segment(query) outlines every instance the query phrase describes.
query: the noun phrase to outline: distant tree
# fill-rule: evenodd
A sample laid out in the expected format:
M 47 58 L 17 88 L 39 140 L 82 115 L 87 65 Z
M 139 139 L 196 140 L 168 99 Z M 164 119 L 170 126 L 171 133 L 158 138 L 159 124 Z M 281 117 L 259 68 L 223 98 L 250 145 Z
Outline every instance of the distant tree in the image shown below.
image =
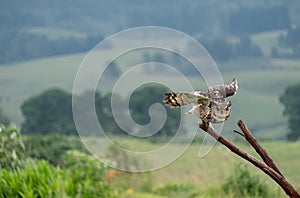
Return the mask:
M 101 36 L 88 36 L 85 38 L 74 38 L 72 37 L 59 39 L 57 40 L 49 39 L 47 36 L 29 33 L 22 30 L 9 29 L 5 29 L 0 32 L 0 40 L 2 44 L 0 47 L 0 51 L 1 55 L 0 59 L 0 63 L 13 62 L 31 59 L 41 57 L 66 54 L 76 53 L 90 50 L 104 38 Z M 111 46 L 104 46 L 108 48 Z
M 48 134 L 55 133 L 71 135 L 76 133 L 75 125 L 73 120 L 72 109 L 72 98 L 71 94 L 59 89 L 51 89 L 46 91 L 39 95 L 31 97 L 22 104 L 21 109 L 24 116 L 25 120 L 22 126 L 21 132 L 27 134 L 31 133 Z
M 241 36 L 239 40 L 240 41 L 235 44 L 230 43 L 226 38 L 202 38 L 200 39 L 200 43 L 204 46 L 215 60 L 222 61 L 224 62 L 235 58 L 246 57 L 260 57 L 262 56 L 262 52 L 259 46 L 255 45 L 252 41 L 249 36 Z
M 151 84 L 149 85 L 141 86 L 132 94 L 130 98 L 130 102 L 129 106 L 132 118 L 139 124 L 144 125 L 148 124 L 150 122 L 149 109 L 152 104 L 157 103 L 163 104 L 163 96 L 168 90 L 167 88 L 161 85 L 157 84 Z M 166 108 L 167 115 L 167 119 L 163 127 L 157 134 L 158 135 L 168 136 L 172 136 L 176 133 L 179 126 L 181 114 L 179 109 L 174 109 Z
M 108 66 L 106 70 L 108 73 L 109 77 L 118 78 L 120 76 L 121 72 L 116 62 L 114 61 L 112 62 L 111 62 Z
M 4 124 L 2 125 L 7 126 L 10 124 L 10 121 L 7 117 L 3 112 L 2 108 L 0 106 L 0 124 Z M 0 105 L 1 103 L 1 97 L 0 99 Z
M 228 21 L 228 32 L 235 34 L 249 34 L 256 33 L 264 31 L 277 30 L 286 29 L 290 27 L 291 23 L 288 11 L 288 7 L 284 5 L 278 5 L 271 7 L 246 7 L 240 8 L 230 14 Z
M 279 53 L 277 48 L 276 47 L 272 47 L 271 52 L 271 57 L 274 58 L 279 58 L 280 57 L 280 53 Z
M 95 95 L 95 105 L 96 111 L 98 118 L 100 124 L 105 133 L 117 135 L 124 135 L 124 134 L 123 130 L 119 127 L 115 120 L 114 116 L 112 112 L 111 102 L 112 100 L 112 94 L 110 93 L 104 94 L 97 92 Z M 114 98 L 117 103 L 118 107 L 118 113 L 121 114 L 124 112 L 123 105 L 122 101 L 123 102 L 119 96 L 115 95 L 114 94 Z
M 293 27 L 295 28 L 290 28 L 286 34 L 281 34 L 278 38 L 279 43 L 281 47 L 285 49 L 289 52 L 291 51 L 291 53 L 287 53 L 283 55 L 286 55 L 284 56 L 296 58 L 300 57 L 300 27 Z
M 241 38 L 240 36 L 240 40 L 235 46 L 235 56 L 240 57 L 261 57 L 262 55 L 261 49 L 257 45 L 253 44 L 251 38 L 247 36 L 242 36 Z
M 224 38 L 216 38 L 214 39 L 202 38 L 200 41 L 208 51 L 214 59 L 221 61 L 226 61 L 232 58 L 234 54 L 234 48 L 233 44 L 232 44 Z
M 63 134 L 70 135 L 77 134 L 73 118 L 72 107 L 72 98 L 71 94 L 59 89 L 49 89 L 39 95 L 31 97 L 22 104 L 21 109 L 25 119 L 24 123 L 22 125 L 21 132 L 27 134 Z M 164 87 L 156 84 L 154 85 L 143 86 L 139 88 L 131 95 L 129 107 L 133 119 L 139 124 L 144 125 L 151 121 L 148 113 L 149 107 L 154 103 L 158 102 L 162 104 L 164 93 L 168 90 Z M 84 102 L 88 97 L 95 97 L 95 107 L 98 120 L 105 133 L 116 135 L 127 135 L 119 126 L 114 117 L 111 104 L 112 100 L 112 93 L 104 94 L 97 92 L 86 91 L 82 94 L 76 96 L 76 100 L 82 101 L 82 109 L 79 109 L 82 113 L 87 115 L 86 117 L 90 116 L 90 112 L 85 111 Z M 180 109 L 171 110 L 167 108 L 167 120 L 163 127 L 156 135 L 172 136 L 176 133 L 180 122 Z M 113 95 L 115 103 L 117 106 L 117 113 L 121 118 L 126 115 L 126 105 L 122 99 L 117 95 Z M 89 129 L 87 124 L 86 132 L 85 135 L 90 135 L 95 132 L 93 129 Z M 129 125 L 128 130 L 133 130 Z
M 288 122 L 289 132 L 287 135 L 287 139 L 293 141 L 300 139 L 300 105 L 299 107 L 300 101 L 300 83 L 294 85 L 290 85 L 281 96 L 280 98 L 280 102 L 285 106 L 283 114 L 288 118 Z

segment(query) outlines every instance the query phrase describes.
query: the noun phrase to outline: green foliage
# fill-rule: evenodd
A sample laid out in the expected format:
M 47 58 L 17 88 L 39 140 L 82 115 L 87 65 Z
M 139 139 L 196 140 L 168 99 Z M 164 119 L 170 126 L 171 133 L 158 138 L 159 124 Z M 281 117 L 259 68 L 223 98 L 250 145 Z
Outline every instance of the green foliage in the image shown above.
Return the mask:
M 117 142 L 115 144 L 119 146 L 117 147 L 115 145 L 110 145 L 112 146 L 108 147 L 104 155 L 115 163 L 117 163 L 116 165 L 118 168 L 127 170 L 133 167 L 133 168 L 138 169 L 141 165 L 139 160 L 130 156 L 122 149 L 118 148 L 119 147 L 124 148 L 129 148 L 122 143 L 123 144 L 121 144 Z
M 84 101 L 89 97 L 95 97 L 95 105 L 97 116 L 102 128 L 106 134 L 111 135 L 126 136 L 127 134 L 118 126 L 112 113 L 111 100 L 112 102 L 112 95 L 114 100 L 118 110 L 117 112 L 120 119 L 121 118 L 127 116 L 126 112 L 127 104 L 117 95 L 113 95 L 111 93 L 105 94 L 98 92 L 94 95 L 91 91 L 86 91 L 85 93 L 78 96 L 77 99 Z M 150 117 L 148 111 L 151 105 L 155 103 L 159 103 L 163 105 L 163 98 L 164 94 L 168 91 L 165 87 L 155 84 L 139 87 L 130 97 L 129 105 L 129 109 L 134 121 L 141 125 L 145 125 L 150 121 Z M 154 136 L 173 136 L 176 132 L 180 123 L 180 109 L 173 109 L 167 108 L 167 119 L 163 128 Z M 152 111 L 154 112 L 152 116 L 156 118 L 160 116 L 161 112 L 159 111 Z M 82 105 L 82 110 L 79 110 L 83 113 L 90 113 L 84 111 L 84 105 Z M 90 135 L 88 131 L 93 131 L 88 129 L 87 129 L 85 135 Z M 127 126 L 129 130 L 136 130 L 131 128 L 133 126 Z M 80 103 L 84 104 L 84 102 Z
M 1 44 L 0 50 L 2 55 L 0 58 L 0 63 L 8 63 L 25 60 L 32 59 L 39 57 L 43 57 L 57 55 L 74 53 L 83 52 L 91 49 L 103 39 L 102 36 L 96 36 L 90 35 L 85 38 L 75 38 L 73 37 L 54 40 L 49 39 L 47 36 L 41 35 L 33 34 L 26 32 L 22 29 L 3 29 L 0 33 Z M 31 44 L 34 43 L 34 45 Z
M 232 12 L 229 17 L 227 27 L 229 32 L 236 34 L 248 34 L 260 32 L 273 30 L 284 29 L 289 28 L 291 24 L 288 8 L 286 5 L 282 4 L 282 5 L 271 6 L 267 7 L 243 7 Z
M 93 169 L 101 172 L 90 173 L 90 169 L 86 170 L 87 166 L 77 166 L 77 169 L 61 169 L 57 167 L 52 167 L 47 161 L 41 161 L 35 162 L 31 161 L 26 164 L 26 168 L 10 171 L 3 169 L 0 170 L 0 191 L 0 197 L 22 197 L 26 198 L 37 197 L 82 197 L 86 198 L 95 197 L 114 197 L 109 187 L 102 179 L 103 177 L 95 178 L 103 173 L 103 167 Z M 80 158 L 88 159 L 84 156 L 80 156 Z M 92 174 L 96 175 L 91 179 Z
M 63 156 L 62 157 L 62 161 L 63 167 L 76 172 L 77 170 L 81 170 L 85 171 L 81 173 L 77 179 L 80 180 L 85 178 L 89 178 L 93 181 L 97 181 L 101 180 L 102 181 L 106 181 L 106 171 L 108 170 L 107 166 L 105 166 L 103 162 L 101 162 L 96 158 L 94 156 L 90 155 L 87 154 L 77 150 L 70 150 L 66 152 L 65 152 Z
M 24 149 L 25 149 L 21 135 L 18 129 L 14 128 L 6 128 L 5 126 L 1 125 L 0 126 L 0 168 L 4 168 L 12 170 L 16 169 L 23 166 L 24 161 Z
M 45 91 L 39 95 L 31 97 L 22 104 L 21 109 L 25 119 L 24 123 L 22 125 L 22 133 L 27 134 L 56 134 L 73 135 L 77 135 L 77 131 L 75 125 L 73 117 L 72 108 L 72 95 L 69 93 L 60 89 L 50 89 Z M 91 91 L 87 91 L 82 94 L 74 96 L 75 99 L 82 101 L 81 104 L 83 104 L 81 112 L 89 114 L 84 108 L 85 100 L 90 97 L 95 97 L 95 106 L 97 115 L 102 127 L 105 132 L 116 134 L 120 134 L 122 131 L 118 126 L 114 119 L 111 108 L 111 94 L 102 94 L 98 92 L 94 95 Z M 90 135 L 94 131 L 87 128 L 85 135 Z M 123 113 L 124 111 L 121 107 L 119 112 Z M 119 97 L 116 95 L 115 99 Z M 122 102 L 120 98 L 119 103 Z
M 298 12 L 289 13 L 289 11 L 297 9 L 296 3 L 292 1 L 287 4 L 282 0 L 278 2 L 264 1 L 263 4 L 259 1 L 247 2 L 240 1 L 230 2 L 218 2 L 218 6 L 214 6 L 214 12 L 210 12 L 211 8 L 211 3 L 206 1 L 174 2 L 170 0 L 150 2 L 124 2 L 119 0 L 111 2 L 97 2 L 90 0 L 85 3 L 77 0 L 74 4 L 52 2 L 48 0 L 38 4 L 38 6 L 33 0 L 21 5 L 5 1 L 1 2 L 1 21 L 0 25 L 2 33 L 0 36 L 1 43 L 0 50 L 1 53 L 0 62 L 10 62 L 46 56 L 79 52 L 91 49 L 94 46 L 102 39 L 94 36 L 91 32 L 103 35 L 109 35 L 117 31 L 122 27 L 130 27 L 144 25 L 154 25 L 171 27 L 185 32 L 192 35 L 202 34 L 211 35 L 219 35 L 223 36 L 227 33 L 240 34 L 249 34 L 268 30 L 285 29 L 291 25 L 290 14 L 299 16 Z M 33 27 L 44 27 L 51 29 L 63 31 L 68 30 L 78 34 L 87 34 L 87 38 L 78 38 L 72 35 L 67 38 L 59 39 L 54 41 L 48 38 L 47 34 L 43 35 L 31 34 L 27 30 Z M 12 19 L 10 13 L 16 13 Z
M 55 133 L 71 135 L 72 134 L 76 134 L 76 130 L 75 125 L 73 120 L 72 109 L 72 98 L 71 94 L 59 89 L 51 89 L 45 91 L 39 95 L 31 97 L 22 104 L 21 109 L 25 119 L 25 121 L 22 126 L 22 133 L 27 134 L 31 133 L 38 134 L 46 134 Z
M 166 92 L 168 92 L 167 88 L 161 85 L 154 83 L 139 87 L 135 91 L 131 96 L 129 106 L 131 113 L 132 118 L 139 124 L 144 125 L 148 124 L 151 120 L 148 112 L 151 105 L 155 103 L 159 103 L 163 105 L 163 97 Z M 158 136 L 171 136 L 173 137 L 179 127 L 181 114 L 180 109 L 174 109 L 166 108 L 167 116 L 166 122 L 160 131 L 153 137 Z M 160 112 L 154 112 L 157 113 L 151 116 L 155 117 L 159 117 Z
M 67 151 L 70 150 L 74 150 L 85 151 L 85 147 L 84 146 L 80 140 L 79 137 L 67 136 L 56 134 L 52 134 L 54 135 L 28 135 L 23 137 L 26 150 L 25 152 L 28 157 L 35 159 L 41 160 L 41 159 L 49 161 L 51 164 L 56 165 L 62 165 L 62 160 L 61 156 Z
M 162 195 L 168 197 L 185 197 L 189 198 L 190 197 L 194 197 L 197 195 L 196 188 L 194 185 L 190 184 L 182 184 L 172 183 L 168 183 L 154 190 L 155 194 Z
M 49 163 L 45 161 L 40 161 L 36 163 L 32 162 L 26 165 L 26 168 L 13 171 L 9 171 L 3 168 L 0 173 L 1 180 L 0 189 L 0 193 L 1 197 L 44 197 L 57 196 L 61 195 L 54 192 L 61 193 L 62 191 L 62 187 L 59 175 L 60 171 L 59 169 L 50 167 Z
M 234 60 L 244 57 L 262 57 L 262 52 L 259 46 L 254 44 L 249 36 L 242 36 L 238 39 L 240 40 L 234 44 L 233 44 L 228 40 L 225 38 L 205 38 L 207 37 L 200 38 L 200 43 L 204 45 L 204 46 L 209 52 L 215 60 L 223 61 Z M 241 69 L 240 65 L 238 69 Z
M 251 175 L 251 174 L 247 168 L 246 165 L 241 164 L 237 164 L 239 165 L 236 165 L 233 173 L 222 186 L 223 189 L 226 194 L 234 195 L 234 197 L 245 197 L 249 196 L 254 197 L 267 197 L 269 194 L 269 189 L 267 185 L 262 183 L 259 178 L 258 176 Z
M 106 174 L 109 169 L 101 162 L 93 156 L 75 150 L 73 151 L 68 151 L 64 154 L 62 158 L 64 166 L 68 171 L 70 175 L 72 175 L 69 179 L 70 184 L 67 186 L 66 190 L 67 194 L 73 197 L 77 196 L 80 192 L 82 197 L 110 197 L 111 195 L 109 186 L 106 182 Z M 78 184 L 74 185 L 71 184 Z
M 280 100 L 280 101 L 284 106 L 285 108 L 283 113 L 288 119 L 288 126 L 290 131 L 287 135 L 287 139 L 293 141 L 294 141 L 300 138 L 300 109 L 299 105 L 300 101 L 300 83 L 293 85 L 291 85 L 286 88 L 285 92 L 281 95 Z
M 112 94 L 110 93 L 104 94 L 97 92 L 95 95 L 95 106 L 98 119 L 104 131 L 108 134 L 113 134 L 120 135 L 124 134 L 122 129 L 120 129 L 118 125 L 115 121 L 112 111 L 111 102 Z M 114 94 L 114 99 L 116 102 L 119 108 L 118 109 L 118 113 L 123 115 L 124 111 L 124 106 L 123 102 L 119 96 L 115 95 Z

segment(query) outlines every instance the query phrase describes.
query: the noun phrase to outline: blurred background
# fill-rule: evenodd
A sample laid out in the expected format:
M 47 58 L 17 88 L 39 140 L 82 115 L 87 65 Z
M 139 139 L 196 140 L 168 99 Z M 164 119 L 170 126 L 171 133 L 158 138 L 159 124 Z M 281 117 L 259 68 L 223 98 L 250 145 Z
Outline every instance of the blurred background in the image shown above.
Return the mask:
M 244 1 L 240 0 L 206 1 L 202 0 L 178 1 L 164 0 L 141 1 L 135 0 L 128 1 L 116 0 L 107 1 L 99 0 L 44 0 L 40 1 L 32 0 L 23 1 L 17 0 L 6 1 L 1 0 L 0 8 L 0 123 L 4 125 L 2 131 L 9 133 L 9 127 L 15 125 L 22 134 L 26 152 L 20 150 L 20 155 L 33 159 L 44 159 L 52 165 L 68 167 L 68 162 L 62 163 L 60 156 L 67 150 L 84 150 L 79 146 L 74 146 L 73 141 L 78 141 L 72 114 L 71 102 L 73 81 L 81 62 L 90 50 L 106 37 L 123 30 L 139 26 L 163 26 L 179 30 L 193 37 L 206 48 L 219 67 L 226 84 L 234 78 L 238 78 L 239 88 L 238 94 L 230 99 L 233 104 L 231 117 L 224 125 L 223 134 L 247 148 L 231 130 L 237 129 L 236 122 L 242 118 L 257 138 L 263 141 L 287 177 L 300 189 L 300 173 L 297 167 L 300 162 L 299 148 L 300 126 L 300 2 L 296 0 L 264 0 Z M 123 180 L 131 179 L 131 184 L 127 186 L 117 173 L 111 173 L 108 179 L 102 180 L 112 189 L 116 187 L 117 195 L 123 197 L 130 196 L 136 192 L 153 194 L 158 197 L 180 192 L 187 196 L 195 192 L 195 197 L 203 193 L 209 196 L 224 194 L 229 185 L 221 182 L 226 178 L 240 177 L 231 173 L 231 166 L 240 160 L 230 156 L 227 152 L 218 147 L 207 159 L 203 159 L 200 165 L 190 162 L 194 168 L 183 165 L 179 162 L 160 172 L 143 176 L 144 185 L 138 176 L 123 174 Z M 130 111 L 133 118 L 138 124 L 147 124 L 150 120 L 147 110 L 153 102 L 161 102 L 163 95 L 169 89 L 155 84 L 139 87 L 131 96 Z M 107 73 L 108 79 L 118 79 L 127 68 L 122 66 L 121 62 L 138 57 L 146 62 L 156 61 L 189 68 L 181 58 L 172 54 L 149 51 L 135 52 L 121 60 L 111 63 Z M 110 89 L 96 93 L 96 104 L 98 119 L 106 123 L 105 128 L 112 136 L 125 137 L 121 130 L 113 120 L 110 105 Z M 159 144 L 170 139 L 176 131 L 180 117 L 180 111 L 166 109 L 169 117 L 165 125 L 156 137 L 145 143 L 147 148 L 157 148 Z M 170 82 L 176 82 L 176 78 L 157 67 L 150 67 L 144 70 L 144 75 L 167 75 Z M 54 144 L 58 142 L 57 134 L 62 135 L 71 142 L 69 146 Z M 201 76 L 196 76 L 193 70 L 183 69 L 186 76 L 197 81 Z M 218 158 L 219 153 L 231 163 L 218 167 Z M 277 185 L 261 174 L 262 182 L 272 188 Z M 125 138 L 118 143 L 134 147 L 134 143 Z M 52 147 L 58 149 L 51 154 L 40 151 Z M 192 147 L 189 156 L 197 155 L 198 146 Z M 104 53 L 112 53 L 114 43 L 110 43 Z M 184 124 L 187 135 L 191 129 L 190 124 Z M 228 196 L 241 195 L 227 189 Z M 207 90 L 206 84 L 199 84 L 199 90 Z M 10 167 L 14 171 L 15 164 L 4 165 L 5 160 L 0 165 Z M 237 169 L 241 175 L 245 170 L 238 165 Z M 212 178 L 210 184 L 200 178 Z M 159 181 L 158 174 L 164 174 L 164 179 Z M 203 185 L 199 192 L 193 186 Z M 83 92 L 78 97 L 82 99 L 87 92 Z M 279 188 L 275 194 L 283 196 Z M 189 185 L 180 184 L 181 178 Z M 257 196 L 274 196 L 267 193 Z M 265 193 L 260 191 L 255 187 L 255 193 Z M 182 163 L 190 157 L 182 157 Z M 207 169 L 205 175 L 199 169 Z M 116 155 L 110 150 L 107 155 Z M 167 40 L 176 44 L 177 40 Z M 59 189 L 70 196 L 66 190 Z M 213 173 L 217 168 L 219 173 Z M 122 95 L 119 102 L 122 104 Z M 12 156 L 13 152 L 6 155 Z M 170 181 L 179 182 L 174 184 Z

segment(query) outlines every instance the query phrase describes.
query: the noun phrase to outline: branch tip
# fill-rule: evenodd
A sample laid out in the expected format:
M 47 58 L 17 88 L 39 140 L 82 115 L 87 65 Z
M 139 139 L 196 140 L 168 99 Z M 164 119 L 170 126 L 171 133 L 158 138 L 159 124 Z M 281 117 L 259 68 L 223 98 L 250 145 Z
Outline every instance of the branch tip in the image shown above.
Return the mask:
M 244 134 L 236 130 L 233 130 L 233 132 L 234 132 L 244 137 L 245 137 Z

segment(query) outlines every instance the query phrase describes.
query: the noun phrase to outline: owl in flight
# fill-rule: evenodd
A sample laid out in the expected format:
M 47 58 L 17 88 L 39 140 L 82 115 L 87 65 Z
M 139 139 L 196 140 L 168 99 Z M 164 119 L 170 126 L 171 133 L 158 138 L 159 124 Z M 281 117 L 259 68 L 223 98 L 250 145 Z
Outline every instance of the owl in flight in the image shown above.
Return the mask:
M 233 81 L 228 85 L 218 85 L 209 87 L 208 92 L 195 91 L 188 93 L 184 93 L 180 92 L 176 93 L 173 92 L 165 94 L 164 103 L 172 108 L 190 104 L 193 104 L 193 108 L 186 113 L 194 115 L 200 119 L 199 124 L 201 129 L 207 130 L 210 123 L 221 123 L 225 121 L 230 117 L 231 113 L 231 102 L 227 102 L 226 99 L 227 97 L 235 95 L 238 89 L 237 80 L 233 78 Z

